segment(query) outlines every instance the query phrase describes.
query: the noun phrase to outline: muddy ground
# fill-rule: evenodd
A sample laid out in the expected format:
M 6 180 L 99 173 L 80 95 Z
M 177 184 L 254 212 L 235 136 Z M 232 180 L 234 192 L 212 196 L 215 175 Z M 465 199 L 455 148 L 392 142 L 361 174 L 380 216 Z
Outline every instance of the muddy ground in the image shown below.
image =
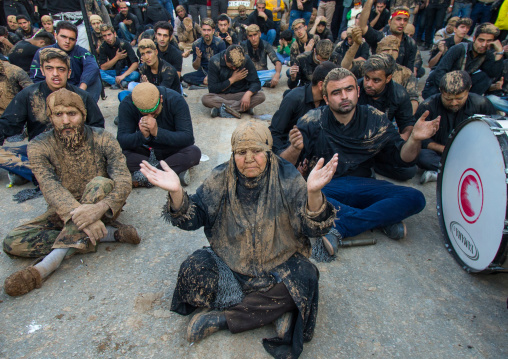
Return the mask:
M 169 312 L 169 306 L 180 263 L 191 253 L 207 244 L 202 230 L 184 233 L 162 221 L 160 215 L 167 194 L 158 188 L 146 189 L 134 189 L 119 219 L 136 226 L 143 240 L 138 246 L 113 243 L 102 244 L 96 253 L 76 256 L 64 261 L 60 269 L 47 279 L 41 288 L 19 298 L 11 298 L 0 289 L 0 358 L 268 358 L 260 339 L 275 336 L 271 326 L 236 335 L 223 331 L 192 345 L 184 339 L 188 318 Z M 459 266 L 445 248 L 436 213 L 436 186 L 432 183 L 420 186 L 417 177 L 403 184 L 422 190 L 427 200 L 425 211 L 406 220 L 408 235 L 405 240 L 393 241 L 378 232 L 368 232 L 357 237 L 378 239 L 376 246 L 341 249 L 336 262 L 317 265 L 321 271 L 319 313 L 313 340 L 304 346 L 303 358 L 508 358 L 507 311 L 508 279 L 507 275 L 470 275 Z M 209 111 L 201 105 L 200 98 L 207 90 L 186 91 L 193 121 L 196 143 L 210 159 L 192 170 L 192 184 L 186 189 L 191 194 L 214 167 L 230 157 L 230 136 L 235 126 L 251 117 L 245 114 L 241 120 L 210 118 Z M 7 172 L 0 171 L 0 239 L 15 227 L 45 211 L 45 201 L 41 198 L 18 204 L 13 203 L 12 194 L 23 188 L 32 188 L 30 184 L 8 189 Z M 268 100 L 255 110 L 257 115 L 275 113 L 286 87 L 284 75 L 278 88 L 264 90 Z M 118 107 L 117 92 L 107 89 L 108 100 L 98 102 L 107 120 L 107 130 L 117 133 L 113 121 Z M 31 260 L 10 257 L 0 253 L 0 279 L 2 283 L 8 275 L 29 265 Z M 184 62 L 184 72 L 191 71 L 190 58 Z

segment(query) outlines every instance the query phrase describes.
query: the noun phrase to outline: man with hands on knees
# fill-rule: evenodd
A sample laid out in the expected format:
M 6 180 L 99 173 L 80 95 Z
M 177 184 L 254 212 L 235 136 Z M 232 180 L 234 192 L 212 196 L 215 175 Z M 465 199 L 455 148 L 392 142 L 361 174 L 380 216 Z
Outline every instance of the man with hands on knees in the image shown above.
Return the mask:
M 318 241 L 317 245 L 323 245 L 331 257 L 336 253 L 339 239 L 355 236 L 367 230 L 378 228 L 391 239 L 403 239 L 406 235 L 406 228 L 402 220 L 421 211 L 425 206 L 425 198 L 420 191 L 410 188 L 371 178 L 371 170 L 375 156 L 381 153 L 399 166 L 413 166 L 416 162 L 423 141 L 434 135 L 438 131 L 440 118 L 425 122 L 428 112 L 424 113 L 415 124 L 412 132 L 407 141 L 403 140 L 393 125 L 383 113 L 371 106 L 358 104 L 359 90 L 356 77 L 348 70 L 341 68 L 330 71 L 325 80 L 323 86 L 323 96 L 327 105 L 310 111 L 298 121 L 296 127 L 290 131 L 289 138 L 291 145 L 280 155 L 297 166 L 305 176 L 323 156 L 326 162 L 337 152 L 339 163 L 333 179 L 322 190 L 328 201 L 334 205 L 338 212 L 334 228 L 327 236 Z
M 85 253 L 95 251 L 97 243 L 116 241 L 134 244 L 138 244 L 140 239 L 134 227 L 122 224 L 116 221 L 131 190 L 131 179 L 118 142 L 104 129 L 90 127 L 85 125 L 86 109 L 82 99 L 78 94 L 63 88 L 50 94 L 47 99 L 47 114 L 54 128 L 29 141 L 28 156 L 32 170 L 48 205 L 48 210 L 40 216 L 12 230 L 4 239 L 3 250 L 10 255 L 32 258 L 45 257 L 35 265 L 16 272 L 5 280 L 4 289 L 8 295 L 19 296 L 41 287 L 42 280 L 59 267 L 62 260 L 76 252 Z
M 209 79 L 209 94 L 204 95 L 202 98 L 203 105 L 211 109 L 211 117 L 233 117 L 241 118 L 241 112 L 247 112 L 253 116 L 253 108 L 265 101 L 265 95 L 259 91 L 262 87 L 254 64 L 250 57 L 245 54 L 245 50 L 239 45 L 231 45 L 225 50 L 214 56 L 210 60 L 208 77 Z
M 152 183 L 168 191 L 168 199 L 162 208 L 165 220 L 184 230 L 193 231 L 203 227 L 210 247 L 197 250 L 182 263 L 172 300 L 171 310 L 182 315 L 194 314 L 187 327 L 186 339 L 190 342 L 197 342 L 220 330 L 228 330 L 232 333 L 239 333 L 274 323 L 277 337 L 263 340 L 264 348 L 274 357 L 296 358 L 302 353 L 303 343 L 311 340 L 316 323 L 319 293 L 319 271 L 308 259 L 311 252 L 309 237 L 318 237 L 326 233 L 332 225 L 335 215 L 333 206 L 323 196 L 321 189 L 330 181 L 337 166 L 337 155 L 332 155 L 327 163 L 321 158 L 305 182 L 293 165 L 272 153 L 272 139 L 266 124 L 249 121 L 238 126 L 231 137 L 232 153 L 229 161 L 216 167 L 194 194 L 189 196 L 182 188 L 175 173 L 163 161 L 161 171 L 144 161 L 140 169 Z

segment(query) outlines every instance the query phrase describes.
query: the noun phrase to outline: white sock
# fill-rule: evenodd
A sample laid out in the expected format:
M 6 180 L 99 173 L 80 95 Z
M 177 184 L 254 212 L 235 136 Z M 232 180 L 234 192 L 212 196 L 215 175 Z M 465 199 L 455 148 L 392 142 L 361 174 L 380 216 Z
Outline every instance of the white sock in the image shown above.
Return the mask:
M 45 278 L 59 267 L 67 252 L 70 248 L 60 248 L 58 249 L 54 249 L 39 263 L 34 267 L 40 272 L 41 278 Z
M 100 242 L 115 242 L 116 240 L 114 237 L 114 233 L 115 233 L 117 229 L 111 226 L 106 226 L 108 233 L 105 237 L 100 240 Z

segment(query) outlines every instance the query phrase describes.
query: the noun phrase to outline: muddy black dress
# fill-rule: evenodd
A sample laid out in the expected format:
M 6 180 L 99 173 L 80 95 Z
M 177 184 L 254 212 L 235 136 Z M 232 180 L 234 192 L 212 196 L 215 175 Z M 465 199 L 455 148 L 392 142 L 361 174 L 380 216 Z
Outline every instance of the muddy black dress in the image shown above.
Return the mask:
M 259 306 L 251 305 L 253 297 L 267 295 L 281 288 L 299 315 L 294 315 L 292 323 L 284 338 L 263 339 L 263 346 L 275 358 L 297 358 L 303 350 L 303 343 L 312 340 L 318 308 L 318 270 L 308 259 L 311 249 L 308 237 L 316 237 L 328 233 L 335 216 L 334 207 L 325 200 L 322 207 L 316 212 L 310 212 L 307 208 L 307 190 L 305 181 L 292 164 L 268 151 L 268 162 L 264 173 L 253 179 L 245 178 L 237 169 L 232 155 L 230 162 L 217 166 L 192 197 L 185 194 L 181 208 L 175 212 L 170 209 L 170 199 L 164 209 L 163 214 L 167 220 L 184 230 L 195 230 L 203 226 L 211 247 L 194 252 L 181 266 L 173 298 L 171 310 L 186 316 L 201 306 L 225 311 L 230 331 L 234 333 L 268 324 L 259 312 L 250 316 L 252 324 L 236 324 L 234 318 L 245 320 L 245 311 L 254 310 Z M 273 307 L 284 305 L 285 298 L 273 302 Z

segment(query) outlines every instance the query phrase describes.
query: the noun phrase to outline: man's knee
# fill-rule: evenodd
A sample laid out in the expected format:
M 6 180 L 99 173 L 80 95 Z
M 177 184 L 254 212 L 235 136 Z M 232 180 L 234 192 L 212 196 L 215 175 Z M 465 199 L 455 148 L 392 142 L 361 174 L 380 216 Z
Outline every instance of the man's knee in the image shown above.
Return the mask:
M 95 203 L 101 200 L 114 189 L 114 181 L 108 178 L 97 176 L 88 182 L 85 188 L 81 201 L 83 203 L 89 203 L 87 204 Z
M 211 93 L 203 95 L 202 99 L 202 103 L 205 107 L 212 108 L 217 107 L 217 95 L 215 94 L 209 94 Z
M 179 279 L 190 286 L 199 286 L 203 283 L 199 283 L 200 278 L 208 277 L 207 273 L 217 273 L 217 266 L 213 257 L 211 253 L 206 249 L 199 249 L 186 258 L 180 267 L 179 274 Z
M 407 207 L 408 211 L 414 214 L 421 212 L 426 206 L 426 201 L 424 196 L 422 192 L 416 189 L 409 187 L 402 187 L 401 193 L 407 201 Z

